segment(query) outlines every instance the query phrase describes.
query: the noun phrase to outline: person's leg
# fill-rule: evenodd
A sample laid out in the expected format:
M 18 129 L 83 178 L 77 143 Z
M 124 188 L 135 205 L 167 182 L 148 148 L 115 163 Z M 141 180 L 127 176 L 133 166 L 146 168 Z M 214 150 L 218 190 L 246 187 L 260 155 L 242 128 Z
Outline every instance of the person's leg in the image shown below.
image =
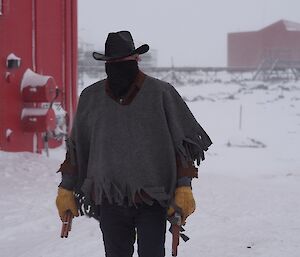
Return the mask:
M 103 236 L 104 245 L 105 249 L 105 257 L 132 257 L 134 251 L 135 233 L 135 227 L 132 209 L 118 206 L 116 205 L 111 205 L 106 203 L 100 206 L 99 216 L 100 220 L 100 226 Z
M 153 206 L 143 205 L 138 209 L 138 213 L 136 219 L 137 234 L 138 252 L 139 257 L 161 257 L 165 256 L 165 242 L 166 226 L 167 210 L 159 205 L 157 202 Z

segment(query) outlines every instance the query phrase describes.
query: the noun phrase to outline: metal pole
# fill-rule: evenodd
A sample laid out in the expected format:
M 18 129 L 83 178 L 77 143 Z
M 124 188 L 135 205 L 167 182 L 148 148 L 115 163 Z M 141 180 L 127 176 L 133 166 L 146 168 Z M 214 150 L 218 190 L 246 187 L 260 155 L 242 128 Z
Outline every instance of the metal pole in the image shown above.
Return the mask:
M 242 130 L 242 113 L 243 109 L 242 108 L 242 103 L 240 106 L 239 119 L 239 130 Z

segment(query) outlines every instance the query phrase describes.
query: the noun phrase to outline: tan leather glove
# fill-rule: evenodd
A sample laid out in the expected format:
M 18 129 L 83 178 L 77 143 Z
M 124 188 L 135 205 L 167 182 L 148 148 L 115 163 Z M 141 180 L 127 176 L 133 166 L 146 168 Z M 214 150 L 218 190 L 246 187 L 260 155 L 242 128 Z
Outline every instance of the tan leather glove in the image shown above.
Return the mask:
M 75 198 L 73 191 L 67 190 L 63 188 L 59 187 L 58 190 L 58 194 L 56 200 L 56 204 L 61 220 L 63 221 L 64 218 L 67 210 L 70 210 L 75 217 L 79 216 L 78 209 L 76 205 Z
M 193 195 L 191 187 L 187 186 L 184 186 L 176 188 L 175 193 L 174 201 L 177 206 L 182 209 L 182 224 L 184 224 L 186 220 L 186 218 L 192 214 L 195 210 L 196 209 L 195 205 L 195 201 Z M 175 211 L 173 207 L 169 207 L 168 212 L 168 216 L 172 216 L 173 215 Z

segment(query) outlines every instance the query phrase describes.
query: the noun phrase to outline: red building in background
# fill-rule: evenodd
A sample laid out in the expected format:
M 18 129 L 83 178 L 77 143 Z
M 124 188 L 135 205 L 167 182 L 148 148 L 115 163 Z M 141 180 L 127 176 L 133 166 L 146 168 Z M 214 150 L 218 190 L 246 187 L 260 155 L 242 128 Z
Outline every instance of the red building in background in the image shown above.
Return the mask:
M 77 101 L 77 0 L 53 0 L 49 1 L 39 0 L 24 0 L 20 1 L 0 0 L 0 33 L 1 37 L 0 50 L 0 150 L 11 151 L 28 151 L 39 152 L 45 147 L 55 147 L 61 144 L 64 136 L 70 129 L 67 124 L 71 124 Z
M 284 68 L 289 67 L 300 68 L 300 23 L 283 20 L 281 20 L 258 31 L 248 32 L 228 33 L 228 53 L 227 64 L 229 68 L 253 68 L 253 69 L 264 66 L 268 68 L 275 66 L 280 69 L 281 65 Z

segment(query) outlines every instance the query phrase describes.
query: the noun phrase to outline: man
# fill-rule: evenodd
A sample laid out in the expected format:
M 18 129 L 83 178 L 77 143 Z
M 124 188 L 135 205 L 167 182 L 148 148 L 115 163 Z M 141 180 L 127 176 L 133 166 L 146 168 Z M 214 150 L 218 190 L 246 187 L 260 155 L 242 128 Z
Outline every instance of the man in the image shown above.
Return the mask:
M 107 78 L 88 87 L 81 94 L 68 145 L 68 149 L 65 162 L 61 165 L 62 179 L 56 201 L 60 216 L 63 220 L 67 210 L 71 210 L 74 216 L 78 216 L 77 206 L 75 202 L 74 191 L 83 197 L 79 201 L 89 213 L 99 220 L 107 257 L 131 257 L 134 251 L 133 245 L 137 234 L 138 252 L 139 257 L 158 257 L 165 256 L 164 248 L 167 216 L 174 215 L 175 210 L 180 212 L 183 225 L 186 219 L 196 209 L 191 187 L 191 179 L 197 176 L 197 169 L 194 165 L 195 159 L 199 165 L 204 158 L 204 153 L 211 144 L 211 140 L 196 120 L 185 103 L 172 85 L 144 74 L 138 67 L 139 55 L 146 53 L 149 49 L 147 43 L 135 49 L 131 34 L 127 31 L 109 33 L 105 45 L 105 54 L 93 53 L 94 59 L 105 62 Z

